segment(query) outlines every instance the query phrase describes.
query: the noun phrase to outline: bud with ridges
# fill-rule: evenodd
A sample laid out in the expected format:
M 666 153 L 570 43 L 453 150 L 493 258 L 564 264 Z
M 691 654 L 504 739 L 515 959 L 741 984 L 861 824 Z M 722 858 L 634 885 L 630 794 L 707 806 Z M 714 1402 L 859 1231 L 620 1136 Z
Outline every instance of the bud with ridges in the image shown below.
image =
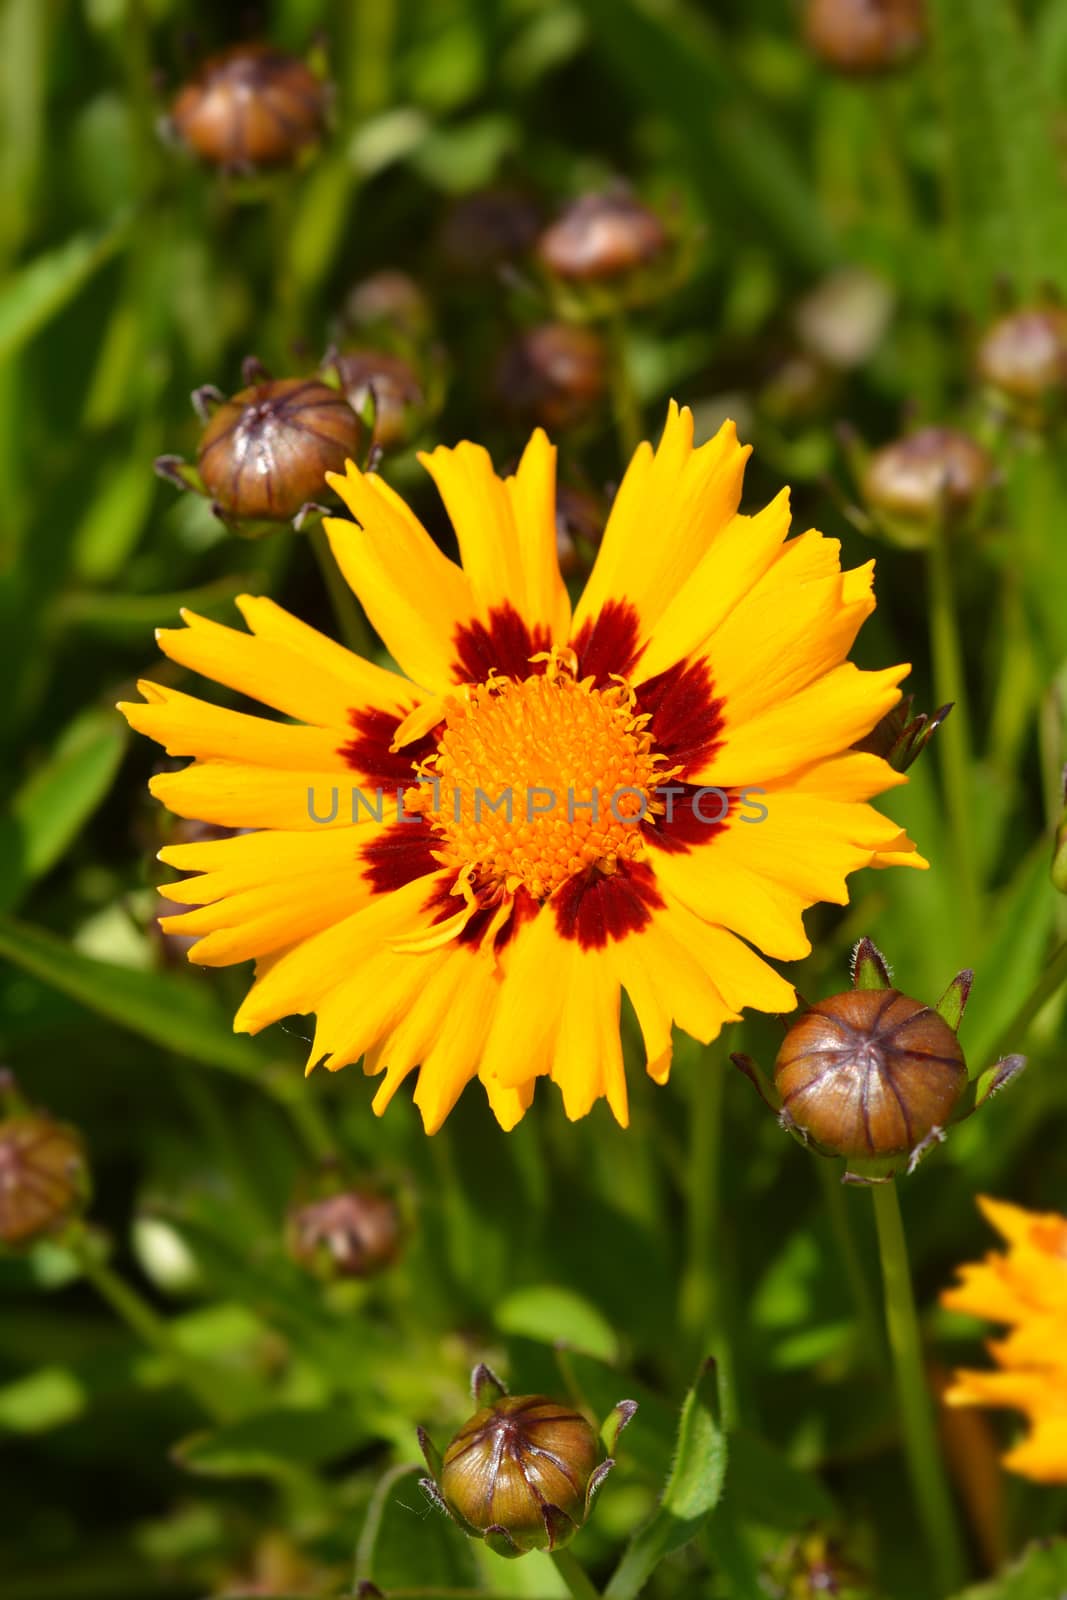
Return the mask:
M 602 191 L 585 193 L 569 204 L 538 238 L 535 254 L 546 283 L 562 315 L 573 318 L 595 319 L 665 298 L 677 287 L 688 268 L 692 241 L 641 200 L 624 183 L 618 183 Z
M 956 529 L 980 513 L 996 480 L 995 464 L 986 450 L 975 439 L 955 428 L 928 426 L 876 450 L 862 465 L 861 480 L 863 498 L 878 531 L 891 542 L 907 549 L 928 545 L 934 528 Z
M 600 1436 L 572 1405 L 540 1395 L 514 1396 L 483 1363 L 472 1374 L 472 1390 L 477 1409 L 441 1454 L 421 1427 L 417 1433 L 431 1476 L 419 1481 L 428 1498 L 457 1522 L 469 1536 L 484 1540 L 499 1556 L 516 1557 L 534 1549 L 552 1551 L 564 1545 L 587 1520 L 594 1496 L 614 1464 L 612 1453 L 619 1435 L 637 1410 L 634 1401 L 620 1401 L 604 1423 Z M 601 1437 L 610 1455 L 601 1461 Z
M 168 130 L 207 164 L 233 173 L 289 165 L 320 138 L 324 130 L 329 93 L 327 85 L 301 60 L 264 43 L 242 43 L 207 59 L 177 95 L 168 120 Z
M 1036 426 L 1043 422 L 1051 411 L 1062 405 L 1067 392 L 1067 309 L 1056 304 L 1020 308 L 998 319 L 982 337 L 977 350 L 977 365 L 980 376 L 1005 407 L 1014 412 L 1021 421 Z
M 966 1061 L 956 1036 L 974 976 L 968 971 L 959 973 L 935 1007 L 926 1006 L 894 989 L 886 960 L 868 938 L 856 945 L 852 959 L 853 988 L 812 1005 L 789 1027 L 775 1063 L 773 1084 L 769 1083 L 751 1058 L 737 1054 L 731 1057 L 778 1115 L 781 1126 L 820 1155 L 846 1158 L 844 1181 L 867 1183 L 886 1181 L 903 1165 L 910 1174 L 925 1154 L 946 1137 L 946 1128 L 968 1116 L 1026 1066 L 1023 1056 L 1004 1057 L 975 1084 L 969 1082 Z
M 83 1143 L 77 1131 L 52 1119 L 47 1113 L 25 1108 L 8 1074 L 3 1074 L 3 1099 L 7 1104 L 0 1105 L 0 1246 L 19 1248 L 29 1246 L 38 1239 L 60 1232 L 81 1213 L 89 1199 L 89 1172 Z
M 395 1262 L 401 1249 L 403 1233 L 397 1205 L 389 1195 L 366 1185 L 341 1185 L 292 1206 L 286 1220 L 286 1239 L 292 1259 L 313 1274 L 326 1280 L 338 1278 L 365 1279 L 382 1272 Z

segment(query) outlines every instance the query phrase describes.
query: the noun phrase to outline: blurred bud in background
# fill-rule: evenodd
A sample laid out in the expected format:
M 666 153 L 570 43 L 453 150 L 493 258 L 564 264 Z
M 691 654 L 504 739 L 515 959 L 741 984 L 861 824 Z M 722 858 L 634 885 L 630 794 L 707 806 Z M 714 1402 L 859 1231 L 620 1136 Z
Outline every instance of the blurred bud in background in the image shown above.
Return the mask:
M 206 424 L 198 442 L 195 468 L 170 455 L 156 460 L 158 474 L 211 498 L 215 512 L 236 531 L 252 537 L 271 524 L 293 520 L 309 506 L 330 496 L 324 477 L 328 471 L 343 471 L 346 459 L 358 457 L 363 438 L 362 424 L 342 394 L 318 377 L 271 379 L 252 361 L 246 362 L 246 376 L 259 378 L 228 399 L 213 389 L 198 390 L 193 402 Z
M 169 126 L 175 136 L 205 163 L 233 173 L 289 165 L 323 136 L 329 97 L 328 88 L 301 59 L 284 53 L 267 43 L 242 43 L 207 59 L 178 93 L 171 108 Z
M 910 62 L 922 48 L 926 39 L 926 11 L 924 0 L 806 0 L 803 25 L 804 37 L 813 54 L 827 67 L 845 74 L 876 74 L 893 70 Z
M 793 313 L 793 327 L 798 342 L 812 357 L 829 367 L 845 371 L 865 365 L 879 347 L 888 329 L 894 309 L 893 291 L 885 279 L 861 267 L 846 267 L 823 278 L 798 301 Z
M 552 434 L 584 423 L 598 410 L 606 394 L 608 379 L 608 354 L 604 341 L 594 330 L 560 322 L 550 322 L 525 330 L 517 335 L 498 360 L 494 376 L 494 395 L 509 415 L 525 425 L 542 425 Z
M 454 201 L 446 213 L 438 238 L 438 250 L 446 271 L 466 277 L 493 276 L 503 266 L 516 263 L 528 254 L 538 235 L 542 222 L 542 210 L 536 199 L 520 188 L 494 186 L 475 191 Z
M 1062 407 L 1067 389 L 1067 310 L 1056 305 L 1015 310 L 994 322 L 981 339 L 976 353 L 979 376 L 1000 401 L 1022 421 L 1038 427 L 1050 413 Z
M 584 194 L 569 204 L 539 236 L 534 253 L 560 309 L 567 315 L 595 318 L 663 298 L 679 284 L 683 259 L 679 238 L 667 226 L 661 216 L 637 197 L 625 184 L 618 184 L 603 191 Z
M 397 339 L 406 344 L 418 343 L 430 333 L 433 320 L 431 306 L 423 290 L 410 275 L 398 269 L 383 269 L 357 282 L 348 293 L 344 305 L 344 320 L 349 327 L 380 339 Z
M 341 1174 L 328 1174 L 316 1179 L 311 1192 L 295 1200 L 286 1218 L 286 1237 L 290 1255 L 303 1268 L 324 1280 L 373 1277 L 395 1263 L 402 1247 L 403 1229 L 397 1204 L 392 1197 L 372 1185 L 345 1184 Z
M 45 1236 L 57 1233 L 82 1213 L 90 1196 L 89 1172 L 83 1142 L 75 1130 L 53 1120 L 47 1113 L 24 1108 L 7 1073 L 0 1087 L 0 1246 L 24 1247 Z
M 814 1529 L 793 1540 L 769 1565 L 767 1576 L 771 1594 L 779 1600 L 819 1600 L 823 1596 L 833 1600 L 874 1600 L 874 1591 L 865 1572 L 852 1558 L 842 1539 L 821 1529 Z
M 614 1464 L 610 1456 L 602 1460 L 601 1440 L 596 1431 L 570 1404 L 539 1395 L 511 1396 L 486 1366 L 477 1367 L 471 1384 L 478 1409 L 452 1439 L 442 1457 L 421 1428 L 418 1436 L 432 1477 L 420 1481 L 425 1493 L 473 1537 L 483 1539 L 497 1554 L 513 1558 L 532 1550 L 554 1550 L 564 1545 L 587 1520 L 595 1493 Z M 635 1402 L 621 1401 L 601 1429 L 610 1451 L 636 1410 Z
M 335 373 L 346 401 L 370 430 L 371 444 L 382 451 L 394 450 L 409 442 L 429 416 L 427 396 L 421 378 L 413 365 L 400 356 L 368 348 L 358 348 L 327 356 L 325 370 Z
M 862 471 L 861 490 L 867 507 L 881 532 L 891 541 L 905 547 L 919 547 L 927 544 L 933 527 L 955 528 L 980 510 L 997 477 L 994 463 L 988 452 L 967 434 L 949 427 L 927 427 L 883 447 L 870 456 Z

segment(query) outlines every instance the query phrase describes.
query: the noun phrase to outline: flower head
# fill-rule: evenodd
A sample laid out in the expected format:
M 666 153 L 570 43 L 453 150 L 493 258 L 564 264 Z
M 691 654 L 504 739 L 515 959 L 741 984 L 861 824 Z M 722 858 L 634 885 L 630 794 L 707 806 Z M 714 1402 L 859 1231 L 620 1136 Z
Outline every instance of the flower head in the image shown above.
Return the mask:
M 990 1371 L 960 1371 L 944 1397 L 950 1406 L 1009 1407 L 1024 1412 L 1030 1424 L 1029 1434 L 1003 1456 L 1006 1468 L 1043 1483 L 1067 1483 L 1067 1217 L 1054 1213 L 1036 1213 L 1008 1203 L 983 1197 L 978 1202 L 985 1217 L 1007 1243 L 1007 1250 L 992 1251 L 980 1262 L 960 1267 L 957 1285 L 942 1294 L 945 1308 L 994 1321 L 1008 1328 L 1006 1335 L 987 1344 L 996 1366 Z
M 376 474 L 349 467 L 328 479 L 353 516 L 325 521 L 335 557 L 400 671 L 363 661 L 262 597 L 238 600 L 249 633 L 190 614 L 158 638 L 170 659 L 253 697 L 292 722 L 249 716 L 149 682 L 128 721 L 191 765 L 153 778 L 152 791 L 177 814 L 254 831 L 226 840 L 164 849 L 162 860 L 195 875 L 166 889 L 190 909 L 164 926 L 200 936 L 189 957 L 210 966 L 256 959 L 257 978 L 234 1024 L 252 1033 L 292 1013 L 318 1013 L 309 1062 L 381 1074 L 377 1112 L 417 1068 L 415 1099 L 428 1131 L 438 1128 L 467 1082 L 478 1075 L 500 1123 L 511 1128 L 529 1105 L 538 1076 L 550 1076 L 574 1119 L 604 1096 L 621 1124 L 628 1119 L 618 1013 L 625 988 L 640 1020 L 650 1076 L 662 1084 L 670 1070 L 673 1022 L 705 1042 L 748 1007 L 778 1013 L 794 1007 L 794 989 L 755 952 L 790 961 L 809 953 L 801 913 L 817 901 L 847 902 L 846 874 L 870 864 L 924 864 L 899 829 L 867 802 L 906 779 L 878 755 L 850 749 L 897 703 L 906 666 L 860 672 L 846 657 L 873 604 L 873 563 L 842 573 L 838 543 L 812 530 L 790 541 L 787 495 L 752 516 L 738 511 L 746 455 L 731 424 L 695 449 L 691 414 L 672 406 L 660 447 L 640 446 L 617 493 L 585 592 L 573 610 L 558 568 L 554 449 L 535 432 L 513 477 L 498 479 L 484 450 L 469 443 L 423 455 L 455 528 L 463 565 L 448 560 L 401 498 Z
M 535 1549 L 556 1549 L 566 1543 L 586 1520 L 595 1494 L 615 1462 L 602 1458 L 600 1439 L 592 1426 L 572 1405 L 540 1395 L 512 1396 L 484 1364 L 475 1369 L 471 1388 L 479 1408 L 454 1436 L 442 1457 L 422 1429 L 418 1436 L 432 1476 L 421 1481 L 425 1492 L 473 1537 L 484 1538 L 498 1554 L 514 1557 Z M 612 1447 L 636 1410 L 635 1402 L 620 1401 L 604 1426 Z

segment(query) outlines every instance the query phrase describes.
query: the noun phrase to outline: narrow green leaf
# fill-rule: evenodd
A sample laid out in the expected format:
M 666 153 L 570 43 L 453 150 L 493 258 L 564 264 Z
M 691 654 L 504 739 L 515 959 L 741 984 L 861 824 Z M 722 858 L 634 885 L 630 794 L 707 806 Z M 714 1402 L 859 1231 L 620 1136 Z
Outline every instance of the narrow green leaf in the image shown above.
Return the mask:
M 322 1408 L 277 1407 L 189 1437 L 176 1446 L 174 1456 L 181 1465 L 190 1471 L 218 1477 L 286 1477 L 294 1467 L 317 1467 L 362 1447 L 370 1436 L 365 1422 L 348 1403 Z
M 23 889 L 53 866 L 108 792 L 125 748 L 125 730 L 114 712 L 93 708 L 78 716 L 60 735 L 50 756 L 17 793 L 8 816 L 0 820 L 0 833 L 4 846 L 0 867 L 0 907 L 13 907 Z
M 949 173 L 960 263 L 973 307 L 985 311 L 998 279 L 1009 278 L 1022 294 L 1033 294 L 1045 282 L 1067 289 L 1067 196 L 1060 174 L 1030 41 L 1025 36 L 1011 0 L 931 0 L 935 69 L 939 84 L 948 148 Z
M 30 261 L 14 274 L 0 291 L 0 361 L 9 357 L 31 338 L 71 301 L 99 268 L 114 255 L 127 233 L 127 224 L 124 220 L 104 232 L 79 234 L 56 249 Z
M 1067 1591 L 1067 1540 L 1059 1538 L 1029 1546 L 1019 1562 L 987 1582 L 969 1588 L 957 1596 L 955 1600 L 1059 1600 Z
M 425 1469 L 400 1464 L 380 1479 L 369 1508 L 356 1551 L 356 1581 L 372 1581 L 389 1595 L 406 1587 L 431 1590 L 476 1589 L 478 1572 L 468 1537 L 442 1512 L 430 1504 L 417 1484 Z
M 263 1071 L 263 1060 L 250 1042 L 234 1035 L 208 986 L 174 976 L 134 970 L 82 955 L 52 934 L 7 917 L 0 917 L 0 956 L 97 1013 L 164 1048 L 204 1064 L 256 1079 Z
M 632 1538 L 605 1592 L 606 1600 L 635 1600 L 658 1563 L 693 1539 L 720 1498 L 725 1477 L 728 1441 L 717 1419 L 718 1402 L 716 1373 L 712 1367 L 704 1372 L 685 1398 L 678 1427 L 674 1460 L 659 1507 L 650 1520 Z

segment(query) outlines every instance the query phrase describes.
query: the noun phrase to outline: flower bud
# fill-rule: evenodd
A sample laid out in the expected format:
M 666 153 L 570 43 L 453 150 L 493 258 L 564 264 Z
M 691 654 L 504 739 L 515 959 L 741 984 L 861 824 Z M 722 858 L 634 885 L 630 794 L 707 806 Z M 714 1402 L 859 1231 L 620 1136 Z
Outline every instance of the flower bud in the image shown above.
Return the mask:
M 819 362 L 838 370 L 850 370 L 859 367 L 872 356 L 886 333 L 893 312 L 893 291 L 884 278 L 863 268 L 847 266 L 824 277 L 800 299 L 794 311 L 793 322 L 797 337 L 804 349 Z
M 956 429 L 930 426 L 894 442 L 875 452 L 866 465 L 862 485 L 864 497 L 885 531 L 896 542 L 906 546 L 926 543 L 931 527 L 960 520 L 978 504 L 994 483 L 995 469 L 991 457 L 976 441 Z
M 998 319 L 981 339 L 977 356 L 978 371 L 983 380 L 1007 400 L 1025 410 L 1039 412 L 1043 406 L 1062 398 L 1067 386 L 1067 309 L 1052 305 L 1018 310 Z
M 288 1214 L 287 1233 L 290 1252 L 298 1263 L 319 1277 L 369 1278 L 393 1264 L 399 1252 L 401 1240 L 401 1227 L 396 1205 L 386 1195 L 367 1188 L 350 1188 L 295 1207 Z
M 371 443 L 382 450 L 394 449 L 407 443 L 416 431 L 425 409 L 426 398 L 420 378 L 410 363 L 399 356 L 368 348 L 347 350 L 329 360 L 329 366 L 337 374 L 345 399 L 359 417 L 372 417 Z
M 264 43 L 242 43 L 209 58 L 178 94 L 171 109 L 170 123 L 178 137 L 206 163 L 226 170 L 239 171 L 287 165 L 322 135 L 325 122 L 327 88 L 301 60 Z
M 423 1431 L 418 1435 L 433 1478 L 421 1480 L 425 1492 L 473 1537 L 482 1538 L 500 1555 L 517 1556 L 531 1550 L 555 1550 L 568 1541 L 588 1517 L 593 1496 L 614 1463 L 610 1457 L 602 1461 L 600 1439 L 589 1422 L 570 1405 L 540 1395 L 510 1396 L 488 1368 L 481 1366 L 474 1373 L 473 1390 L 480 1407 L 451 1440 L 442 1458 Z M 612 1447 L 636 1409 L 633 1402 L 620 1402 L 604 1426 Z
M 325 475 L 328 471 L 343 472 L 346 460 L 357 455 L 363 434 L 359 420 L 342 394 L 315 377 L 259 381 L 218 403 L 198 443 L 197 466 L 201 485 L 224 517 L 239 522 L 277 522 L 291 520 L 304 506 L 326 495 Z
M 345 302 L 345 320 L 354 328 L 398 334 L 408 342 L 420 340 L 429 331 L 432 319 L 430 305 L 423 291 L 411 276 L 397 269 L 384 269 L 357 282 L 349 293 Z
M 913 714 L 913 696 L 906 694 L 894 708 L 883 717 L 867 735 L 853 744 L 852 749 L 881 756 L 898 772 L 906 772 L 924 750 L 953 708 L 951 702 L 931 714 L 923 713 Z
M 470 277 L 494 274 L 503 265 L 520 260 L 533 245 L 541 225 L 541 209 L 529 194 L 514 188 L 492 187 L 476 191 L 455 201 L 446 215 L 439 237 L 439 250 L 449 271 Z
M 522 332 L 504 352 L 496 369 L 494 387 L 498 398 L 509 413 L 524 424 L 539 424 L 552 433 L 573 427 L 588 419 L 601 403 L 607 387 L 608 358 L 603 340 L 591 329 L 553 321 Z
M 631 274 L 661 257 L 668 247 L 668 234 L 660 217 L 622 186 L 605 192 L 585 194 L 570 204 L 556 221 L 543 232 L 536 247 L 539 259 L 553 276 L 567 282 L 603 282 Z
M 911 60 L 924 45 L 926 34 L 925 7 L 922 0 L 808 0 L 804 18 L 804 33 L 809 48 L 828 67 L 846 74 L 875 74 L 892 70 Z
M 0 1245 L 21 1246 L 60 1230 L 77 1216 L 87 1202 L 89 1190 L 88 1170 L 83 1143 L 75 1130 L 55 1122 L 45 1114 L 15 1109 L 0 1122 Z
M 853 988 L 812 1005 L 788 1029 L 775 1063 L 773 1085 L 765 1085 L 755 1061 L 737 1054 L 731 1058 L 778 1113 L 781 1125 L 823 1155 L 847 1157 L 846 1181 L 884 1182 L 904 1160 L 910 1173 L 928 1150 L 944 1138 L 947 1125 L 971 1114 L 1022 1070 L 1026 1061 L 1017 1055 L 1000 1059 L 971 1090 L 965 1059 L 957 1035 L 974 975 L 968 970 L 957 975 L 935 1008 L 927 1006 L 893 988 L 884 958 L 869 939 L 862 939 L 853 953 Z

